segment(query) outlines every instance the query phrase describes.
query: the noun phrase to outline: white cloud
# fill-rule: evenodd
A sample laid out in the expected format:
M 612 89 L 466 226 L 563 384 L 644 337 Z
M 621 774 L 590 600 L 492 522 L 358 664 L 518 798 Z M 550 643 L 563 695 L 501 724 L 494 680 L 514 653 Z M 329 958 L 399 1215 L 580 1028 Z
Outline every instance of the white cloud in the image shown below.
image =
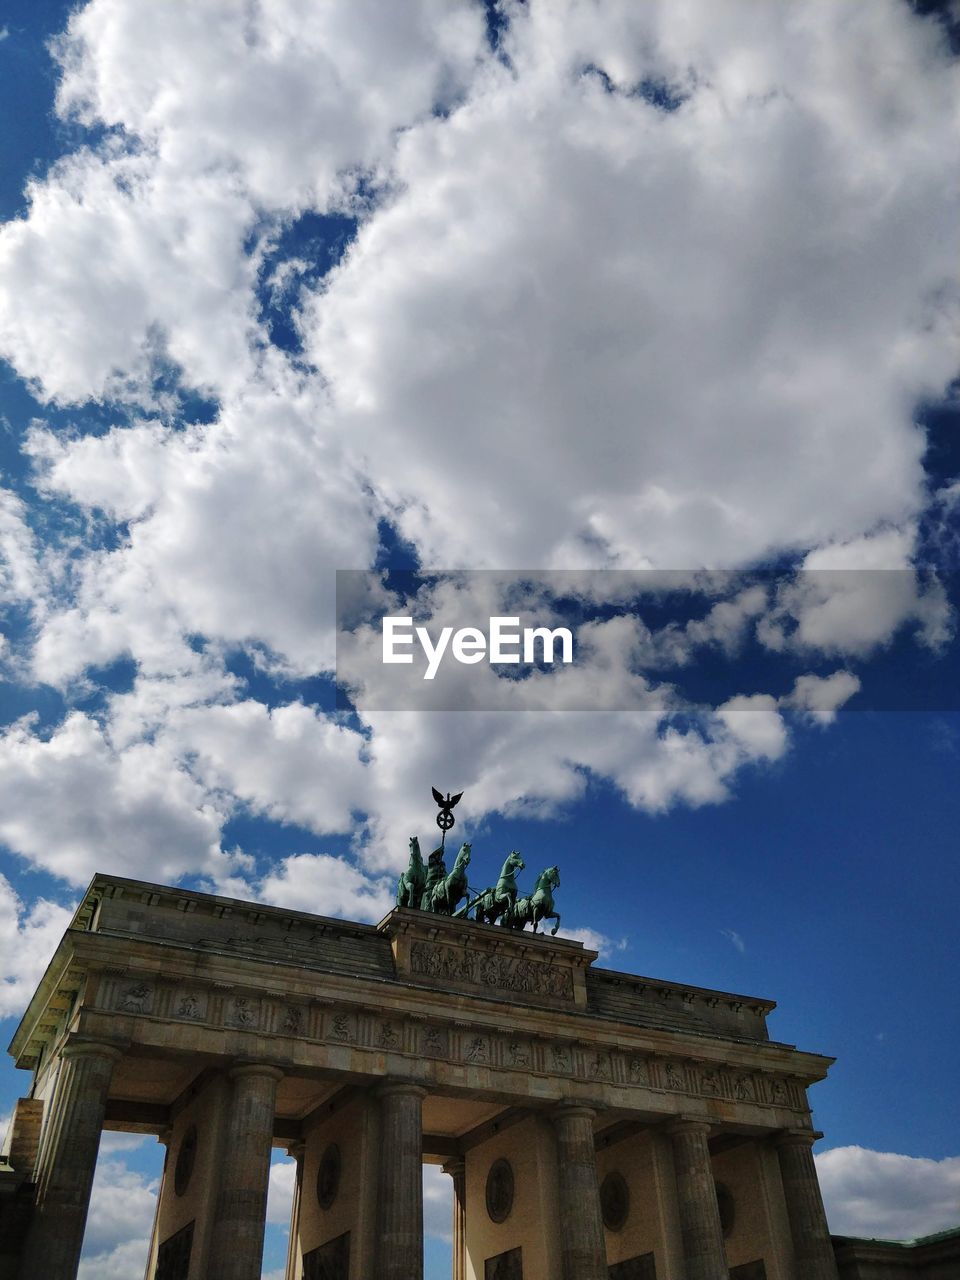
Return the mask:
M 199 174 L 221 168 L 235 173 L 258 206 L 280 209 L 327 205 L 341 194 L 344 170 L 374 167 L 391 144 L 395 131 L 454 96 L 471 70 L 483 40 L 482 16 L 475 6 L 460 0 L 418 0 L 401 10 L 385 9 L 375 0 L 339 0 L 316 9 L 285 0 L 240 13 L 229 0 L 211 0 L 199 8 L 185 0 L 175 0 L 154 11 L 119 0 L 95 0 L 73 15 L 58 50 L 65 73 L 58 94 L 58 109 L 88 122 L 120 126 L 155 146 L 160 163 L 184 174 Z
M 743 955 L 746 951 L 746 945 L 741 935 L 736 931 L 732 929 L 722 929 L 720 931 L 723 936 L 727 938 L 734 947 L 738 951 Z
M 757 625 L 760 638 L 770 649 L 781 650 L 791 647 L 801 650 L 862 656 L 889 642 L 900 627 L 913 621 L 922 641 L 934 649 L 943 644 L 950 635 L 949 607 L 939 583 L 922 584 L 911 566 L 915 529 L 890 530 L 817 549 L 805 557 L 802 570 L 779 588 L 774 609 Z
M 280 1157 L 275 1153 L 271 1164 L 269 1178 L 266 1217 L 267 1223 L 283 1227 L 289 1227 L 293 1197 L 296 1181 L 296 1160 Z
M 904 408 L 921 395 L 939 393 L 954 373 L 957 336 L 953 197 L 936 156 L 957 122 L 957 70 L 903 5 L 821 6 L 804 18 L 774 9 L 758 23 L 753 5 L 570 3 L 514 6 L 509 67 L 488 67 L 459 111 L 404 132 L 396 149 L 397 195 L 363 225 L 355 244 L 304 314 L 308 348 L 329 380 L 338 419 L 376 460 L 376 476 L 427 563 L 576 564 L 585 559 L 668 567 L 736 563 L 785 547 L 807 548 L 860 535 L 883 521 L 902 524 L 920 505 L 923 440 Z M 649 76 L 685 79 L 691 95 L 680 111 L 664 114 L 637 95 L 606 93 L 590 63 L 627 88 Z M 896 56 L 897 77 L 876 74 Z M 930 99 L 917 90 L 932 77 Z
M 898 0 L 803 10 L 730 4 L 561 0 L 508 6 L 507 64 L 485 52 L 480 6 L 434 0 L 393 8 L 344 0 L 306 15 L 294 0 L 242 12 L 226 0 L 144 7 L 127 0 L 95 0 L 74 12 L 61 45 L 60 111 L 107 130 L 31 185 L 29 211 L 0 230 L 0 347 L 43 396 L 70 402 L 113 395 L 156 412 L 94 436 L 35 429 L 28 442 L 45 498 L 95 512 L 116 537 L 45 563 L 15 498 L 0 513 L 8 593 L 38 598 L 32 675 L 70 692 L 91 667 L 128 655 L 138 666 L 133 690 L 111 698 L 100 722 L 75 712 L 47 737 L 20 723 L 0 739 L 0 833 L 19 854 L 79 884 L 101 863 L 166 879 L 197 871 L 222 884 L 249 868 L 218 853 L 223 821 L 240 808 L 329 833 L 371 814 L 370 871 L 402 862 L 426 776 L 468 780 L 470 812 L 553 814 L 601 776 L 646 812 L 724 801 L 742 768 L 780 760 L 790 744 L 780 707 L 750 688 L 710 715 L 638 675 L 652 656 L 687 665 L 702 644 L 733 655 L 754 629 L 771 648 L 868 654 L 906 623 L 933 646 L 949 631 L 942 594 L 914 579 L 914 527 L 926 497 L 915 401 L 939 394 L 956 369 L 955 176 L 943 166 L 960 118 L 958 71 L 936 32 Z M 543 679 L 500 690 L 482 719 L 381 711 L 359 691 L 367 739 L 296 704 L 268 711 L 226 674 L 222 654 L 241 646 L 270 672 L 308 677 L 332 665 L 332 569 L 372 563 L 382 514 L 390 513 L 427 564 L 726 566 L 793 551 L 807 569 L 774 598 L 756 587 L 715 600 L 703 620 L 657 634 L 624 618 L 582 628 L 593 664 L 548 686 L 588 712 L 551 713 Z M 339 266 L 298 295 L 306 362 L 270 347 L 254 291 L 262 267 L 273 290 L 298 272 L 304 248 L 266 262 L 280 230 L 303 212 L 356 212 L 361 229 Z M 209 425 L 173 423 L 170 398 L 149 390 L 151 370 L 169 358 L 221 404 Z M 787 704 L 827 723 L 845 689 L 803 676 Z M 304 876 L 331 896 L 327 863 L 291 863 L 251 883 L 283 897 Z M 372 915 L 385 895 L 360 872 L 333 906 Z M 667 83 L 684 104 L 667 113 L 634 89 L 648 81 Z
M 40 738 L 25 721 L 17 722 L 0 734 L 0 839 L 33 864 L 82 887 L 97 871 L 113 869 L 149 879 L 174 880 L 188 870 L 216 866 L 221 816 L 213 802 L 167 752 L 145 741 L 115 753 L 97 722 L 75 711 L 47 738 Z
M 116 1153 L 129 1151 L 141 1148 L 148 1143 L 156 1141 L 147 1134 L 133 1133 L 122 1131 L 110 1131 L 106 1130 L 102 1132 L 99 1150 L 100 1157 L 112 1155 Z
M 22 499 L 7 489 L 0 488 L 0 603 L 19 602 L 29 602 L 39 589 L 37 558 L 37 550 L 33 534 L 28 525 L 26 506 Z
M 563 927 L 560 932 L 561 937 L 582 942 L 585 948 L 597 951 L 601 960 L 608 960 L 616 953 L 628 950 L 629 942 L 627 938 L 613 939 L 591 927 L 573 928 Z
M 833 723 L 839 710 L 861 687 L 860 678 L 847 671 L 839 670 L 826 677 L 808 674 L 796 678 L 791 694 L 781 700 L 781 705 L 794 710 L 820 725 L 828 725 Z
M 199 632 L 228 644 L 264 648 L 279 655 L 280 664 L 303 676 L 333 666 L 334 567 L 366 565 L 377 552 L 376 506 L 345 451 L 317 426 L 324 409 L 317 396 L 288 379 L 280 386 L 252 391 L 227 405 L 215 424 L 179 432 L 146 423 L 97 438 L 63 442 L 38 430 L 29 441 L 50 490 L 134 523 L 119 550 L 91 554 L 78 571 L 72 607 L 50 614 L 37 643 L 36 667 L 39 678 L 59 684 L 85 665 L 128 653 L 149 666 L 184 661 L 182 634 Z
M 285 857 L 262 878 L 254 881 L 239 878 L 221 879 L 217 882 L 218 891 L 242 898 L 252 898 L 277 906 L 355 920 L 378 921 L 395 905 L 395 883 L 391 877 L 372 879 L 345 859 L 325 854 L 299 854 Z
M 376 168 L 395 132 L 459 90 L 483 39 L 480 13 L 464 1 L 426 0 L 387 14 L 369 0 L 332 4 L 308 13 L 294 0 L 242 11 L 222 0 L 199 7 L 180 0 L 154 12 L 122 0 L 94 0 L 74 13 L 56 48 L 63 71 L 58 94 L 59 113 L 110 130 L 99 148 L 80 149 L 28 186 L 30 211 L 0 232 L 0 267 L 7 285 L 0 295 L 0 349 L 51 398 L 69 402 L 107 394 L 143 398 L 155 362 L 169 357 L 182 367 L 190 384 L 217 391 L 239 385 L 261 365 L 256 350 L 260 337 L 253 294 L 260 255 L 247 251 L 263 211 L 289 218 L 304 208 L 339 208 L 352 192 L 359 172 Z
M 366 771 L 359 755 L 366 742 L 359 733 L 338 724 L 299 702 L 270 709 L 250 699 L 230 705 L 185 708 L 170 720 L 164 738 L 179 755 L 190 756 L 193 769 L 211 790 L 229 792 L 255 811 L 281 821 L 293 822 L 322 834 L 349 830 L 353 824 L 353 811 L 362 808 L 365 801 Z
M 960 1155 L 937 1160 L 872 1150 L 857 1146 L 846 1146 L 817 1153 L 816 1162 L 831 1231 L 836 1234 L 893 1239 L 910 1239 L 955 1227 L 960 1219 Z
M 133 1280 L 141 1275 L 145 1268 L 149 1246 L 149 1237 L 127 1240 L 120 1244 L 96 1254 L 85 1254 L 81 1260 L 78 1272 L 78 1280 Z
M 34 992 L 44 971 L 72 916 L 74 908 L 61 906 L 43 898 L 36 899 L 27 907 L 4 876 L 0 875 L 0 975 L 0 1017 L 19 1015 Z
M 436 1237 L 449 1243 L 452 1239 L 452 1216 L 453 1206 L 452 1179 L 437 1165 L 425 1164 L 423 1168 L 423 1187 L 424 1231 L 426 1235 Z
M 95 1173 L 84 1240 L 84 1262 L 80 1273 L 84 1280 L 93 1280 L 103 1274 L 120 1277 L 121 1273 L 117 1269 L 121 1257 L 125 1262 L 137 1258 L 141 1273 L 145 1265 L 147 1244 L 152 1228 L 159 1182 L 157 1178 L 149 1178 L 117 1159 L 99 1159 Z M 119 1257 L 115 1256 L 118 1249 L 123 1250 Z M 101 1272 L 96 1269 L 98 1265 L 106 1269 Z

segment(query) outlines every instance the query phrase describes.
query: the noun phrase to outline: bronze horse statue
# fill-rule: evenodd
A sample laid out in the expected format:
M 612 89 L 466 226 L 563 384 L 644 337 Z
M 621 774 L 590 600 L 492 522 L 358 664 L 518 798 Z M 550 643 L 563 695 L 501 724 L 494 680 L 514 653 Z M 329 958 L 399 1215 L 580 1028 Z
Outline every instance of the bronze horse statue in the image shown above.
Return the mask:
M 468 897 L 467 868 L 470 862 L 471 844 L 465 841 L 461 846 L 454 863 L 452 871 L 437 882 L 433 888 L 428 909 L 439 914 L 452 915 L 463 898 Z
M 560 915 L 554 909 L 552 890 L 560 886 L 560 880 L 558 868 L 554 866 L 544 870 L 537 879 L 534 891 L 530 896 L 517 899 L 514 905 L 504 915 L 501 924 L 513 929 L 523 929 L 527 923 L 532 924 L 535 934 L 539 923 L 548 918 L 556 921 L 550 935 L 555 935 L 560 925 Z
M 397 884 L 396 903 L 397 907 L 409 907 L 420 908 L 426 881 L 426 869 L 424 865 L 418 839 L 415 835 L 409 838 L 409 862 L 405 871 L 401 873 Z
M 476 907 L 475 920 L 479 923 L 495 923 L 501 916 L 512 911 L 517 899 L 516 873 L 524 869 L 525 865 L 518 851 L 512 850 L 503 864 L 499 878 L 495 887 L 486 889 L 468 906 L 467 910 Z

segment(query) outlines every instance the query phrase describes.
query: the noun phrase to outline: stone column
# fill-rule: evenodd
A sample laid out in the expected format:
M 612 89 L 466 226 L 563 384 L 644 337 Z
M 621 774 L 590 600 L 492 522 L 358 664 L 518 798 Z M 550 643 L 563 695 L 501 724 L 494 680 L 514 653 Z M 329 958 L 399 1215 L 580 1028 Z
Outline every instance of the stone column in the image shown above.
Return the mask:
M 264 1064 L 245 1064 L 233 1068 L 229 1074 L 234 1085 L 221 1156 L 220 1184 L 216 1200 L 206 1280 L 260 1280 L 266 1206 L 277 1086 L 284 1073 L 278 1068 Z
M 423 1280 L 422 1139 L 422 1101 L 427 1092 L 414 1084 L 387 1083 L 375 1090 L 380 1103 L 380 1164 L 378 1184 L 377 1222 L 378 1257 L 377 1280 Z
M 305 1145 L 304 1141 L 297 1141 L 287 1146 L 288 1155 L 296 1160 L 295 1186 L 291 1208 L 288 1251 L 285 1276 L 285 1280 L 297 1280 L 300 1252 L 299 1230 L 303 1184 L 303 1172 Z
M 453 1183 L 453 1237 L 452 1260 L 452 1280 L 466 1280 L 465 1227 L 465 1196 L 466 1192 L 465 1161 L 463 1157 L 455 1157 L 443 1165 L 443 1171 L 451 1176 Z
M 786 1130 L 775 1139 L 793 1245 L 797 1280 L 837 1280 L 838 1271 L 823 1204 L 812 1151 L 813 1142 L 822 1135 L 810 1130 Z
M 593 1124 L 594 1110 L 588 1106 L 562 1105 L 551 1113 L 558 1144 L 558 1183 L 561 1257 L 563 1280 L 607 1280 L 608 1271 L 596 1165 Z
M 164 1146 L 163 1162 L 160 1183 L 156 1198 L 156 1202 L 150 1238 L 150 1245 L 145 1268 L 143 1280 L 152 1280 L 156 1262 L 156 1255 L 159 1243 L 158 1232 L 161 1207 L 164 1197 L 164 1191 L 167 1181 L 170 1159 L 169 1143 L 172 1132 L 170 1126 L 163 1126 L 159 1131 L 157 1137 L 158 1142 Z
M 49 1122 L 55 1127 L 47 1153 L 47 1161 L 37 1189 L 37 1198 L 20 1272 L 24 1280 L 75 1280 L 78 1267 L 110 1081 L 115 1064 L 123 1055 L 119 1048 L 103 1043 L 69 1040 L 61 1050 L 62 1066 L 54 1111 Z
M 666 1128 L 672 1143 L 684 1264 L 684 1280 L 730 1280 L 708 1145 L 709 1124 L 700 1120 L 680 1119 Z

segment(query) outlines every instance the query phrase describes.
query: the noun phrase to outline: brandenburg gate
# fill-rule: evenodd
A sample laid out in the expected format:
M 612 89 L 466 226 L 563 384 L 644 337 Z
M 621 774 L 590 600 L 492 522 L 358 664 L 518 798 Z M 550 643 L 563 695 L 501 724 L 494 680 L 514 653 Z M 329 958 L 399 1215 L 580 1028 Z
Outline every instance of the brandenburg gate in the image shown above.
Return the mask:
M 147 1272 L 148 1280 L 260 1280 L 270 1148 L 283 1147 L 297 1160 L 287 1280 L 419 1280 L 423 1273 L 422 1162 L 440 1163 L 453 1180 L 453 1280 L 836 1280 L 837 1272 L 813 1162 L 807 1087 L 824 1077 L 832 1060 L 768 1038 L 770 1001 L 605 969 L 581 943 L 400 905 L 374 926 L 103 875 L 94 878 L 15 1035 L 10 1051 L 33 1082 L 17 1107 L 6 1154 L 30 1201 L 18 1238 L 6 1244 L 0 1274 L 25 1280 L 74 1280 L 102 1129 L 156 1134 L 167 1147 Z

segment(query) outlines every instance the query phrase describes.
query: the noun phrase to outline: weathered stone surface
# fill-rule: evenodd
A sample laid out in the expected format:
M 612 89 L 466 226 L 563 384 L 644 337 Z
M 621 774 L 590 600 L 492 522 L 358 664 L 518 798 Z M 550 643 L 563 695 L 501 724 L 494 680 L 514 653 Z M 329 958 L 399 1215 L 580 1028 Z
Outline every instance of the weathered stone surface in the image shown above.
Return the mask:
M 812 1145 L 817 1135 L 810 1131 L 787 1131 L 778 1137 L 776 1144 L 795 1255 L 797 1280 L 837 1280 L 838 1272 L 813 1158 Z
M 220 1184 L 216 1202 L 212 1241 L 208 1265 L 207 1280 L 260 1280 L 270 1161 L 274 1124 L 276 1090 L 283 1073 L 275 1067 L 264 1064 L 243 1064 L 230 1071 L 233 1088 L 227 1127 L 224 1157 L 219 1173 Z
M 426 1091 L 404 1083 L 387 1083 L 377 1090 L 381 1111 L 381 1163 L 378 1198 L 378 1280 L 423 1280 L 422 1133 L 422 1102 Z
M 51 1119 L 51 1132 L 38 1171 L 36 1204 L 21 1267 L 22 1280 L 43 1276 L 44 1280 L 74 1280 L 78 1266 L 111 1074 L 122 1051 L 108 1044 L 72 1041 L 61 1049 L 62 1067 Z
M 564 1280 L 607 1280 L 606 1254 L 594 1146 L 593 1120 L 595 1113 L 589 1107 L 564 1105 L 551 1114 L 558 1144 L 558 1169 L 561 1254 Z
M 708 1145 L 709 1126 L 696 1120 L 681 1120 L 669 1128 L 673 1149 L 674 1163 L 686 1280 L 728 1280 L 725 1251 Z

